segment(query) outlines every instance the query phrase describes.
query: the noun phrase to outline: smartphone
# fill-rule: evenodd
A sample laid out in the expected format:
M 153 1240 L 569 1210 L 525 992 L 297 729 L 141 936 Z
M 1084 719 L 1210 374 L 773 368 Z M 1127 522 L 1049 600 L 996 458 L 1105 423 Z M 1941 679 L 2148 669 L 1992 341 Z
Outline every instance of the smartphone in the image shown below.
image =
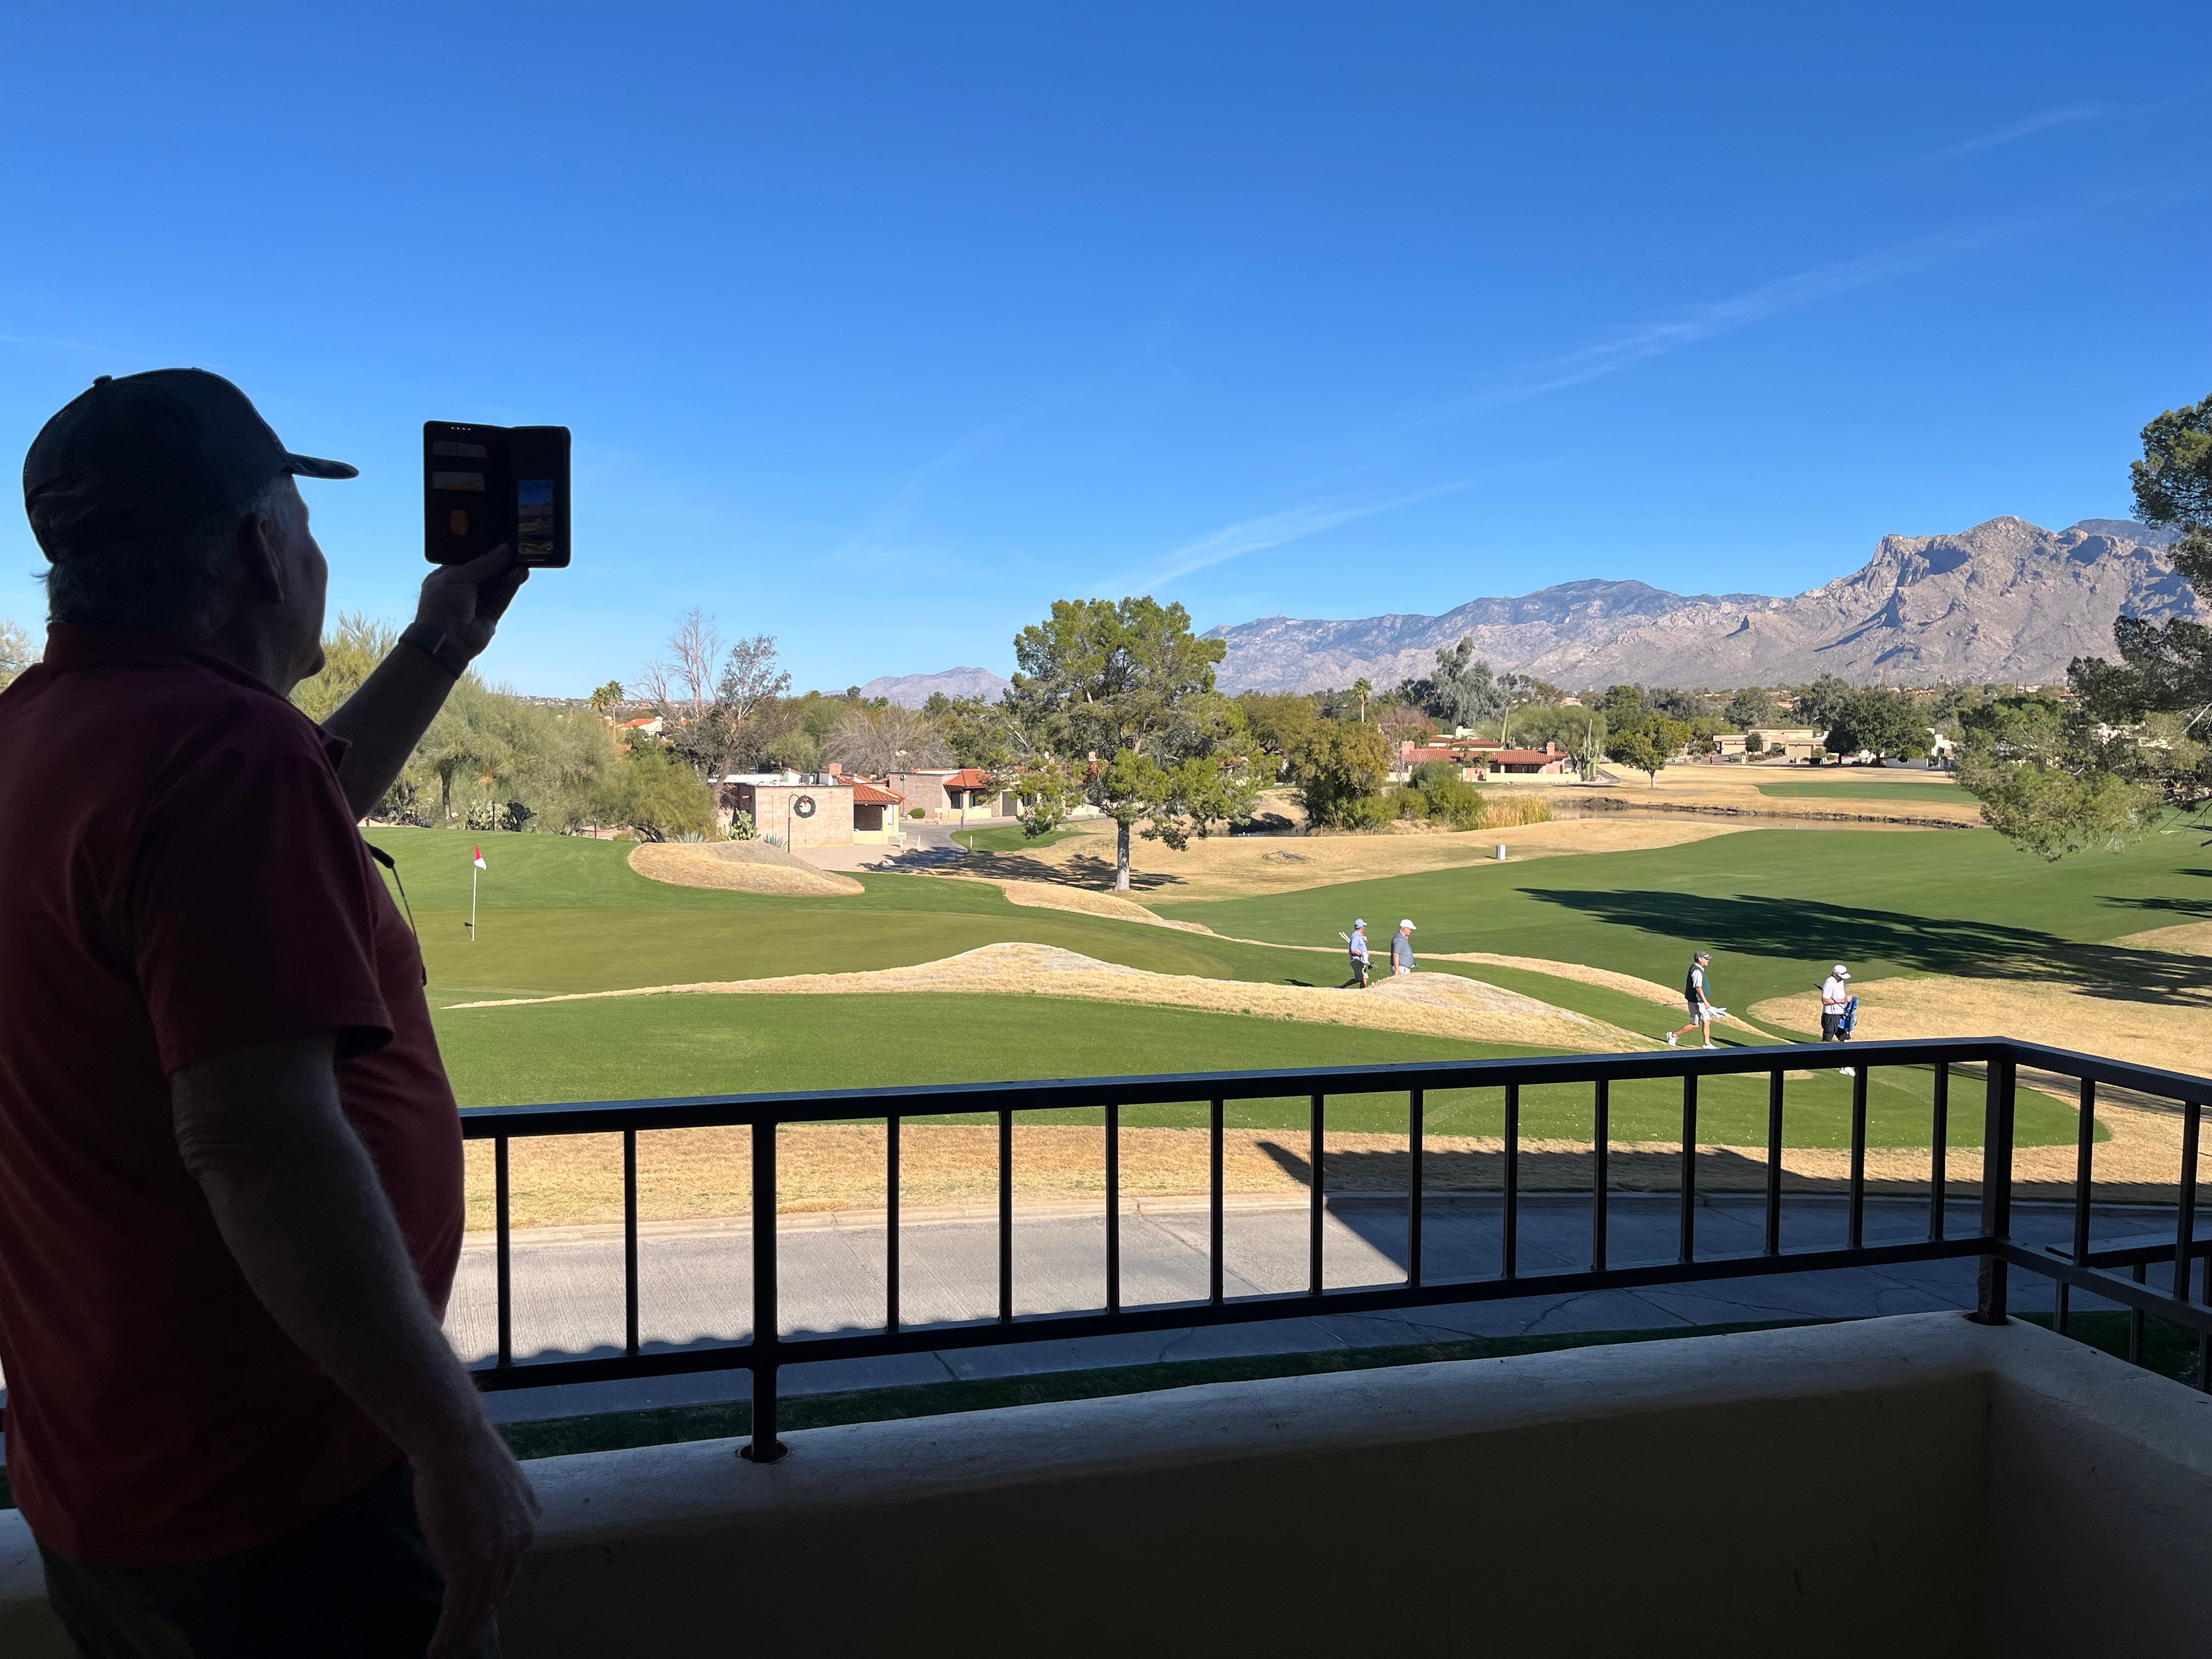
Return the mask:
M 570 562 L 570 430 L 562 426 L 499 427 L 483 424 L 432 421 L 423 424 L 423 453 L 426 557 L 434 563 L 463 563 L 504 543 L 514 547 L 519 563 L 533 568 L 564 568 Z

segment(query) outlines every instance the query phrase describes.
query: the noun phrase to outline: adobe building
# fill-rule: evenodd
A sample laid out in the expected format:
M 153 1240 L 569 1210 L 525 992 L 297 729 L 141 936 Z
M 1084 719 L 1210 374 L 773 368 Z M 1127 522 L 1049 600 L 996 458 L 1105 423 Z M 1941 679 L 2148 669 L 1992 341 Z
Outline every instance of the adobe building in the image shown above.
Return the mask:
M 994 797 L 988 775 L 975 768 L 960 769 L 927 769 L 885 774 L 885 786 L 902 796 L 906 804 L 902 810 L 908 815 L 918 810 L 931 821 L 958 823 L 1015 814 L 1011 793 L 1001 799 Z
M 896 844 L 900 838 L 899 811 L 904 798 L 896 791 L 832 774 L 812 775 L 784 773 L 730 775 L 722 781 L 721 802 L 723 814 L 748 813 L 757 834 L 776 838 L 790 850 L 855 844 Z

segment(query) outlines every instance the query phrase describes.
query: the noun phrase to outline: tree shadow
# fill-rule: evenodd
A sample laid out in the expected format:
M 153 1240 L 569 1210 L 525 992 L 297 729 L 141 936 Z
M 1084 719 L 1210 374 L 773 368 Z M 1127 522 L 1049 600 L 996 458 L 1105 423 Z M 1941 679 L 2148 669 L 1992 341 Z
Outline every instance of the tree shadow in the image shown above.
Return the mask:
M 1811 973 L 1830 961 L 1881 961 L 1923 973 L 2073 986 L 2100 998 L 2139 1002 L 2212 1006 L 2212 960 L 2106 944 L 2083 944 L 2029 927 L 1882 911 L 1804 898 L 1713 896 L 1684 891 L 1530 890 L 1528 896 L 1674 942 L 1689 939 L 1753 955 L 1806 959 Z
M 961 872 L 990 879 L 1042 882 L 1108 892 L 1112 890 L 1116 868 L 1111 859 L 1094 854 L 1079 854 L 1063 862 L 1052 862 L 1020 854 L 974 852 L 960 861 Z M 1153 891 L 1168 886 L 1182 884 L 1182 878 L 1170 874 L 1132 869 L 1131 891 Z

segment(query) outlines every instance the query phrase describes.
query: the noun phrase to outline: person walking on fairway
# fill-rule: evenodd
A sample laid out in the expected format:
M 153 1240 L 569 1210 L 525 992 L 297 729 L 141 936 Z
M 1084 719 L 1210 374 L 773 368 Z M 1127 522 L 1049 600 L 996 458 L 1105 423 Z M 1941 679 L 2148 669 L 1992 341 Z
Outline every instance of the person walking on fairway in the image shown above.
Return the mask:
M 1411 937 L 1416 925 L 1409 919 L 1401 919 L 1398 932 L 1392 940 L 1391 954 L 1394 976 L 1409 975 L 1413 972 L 1416 965 Z
M 1851 976 L 1846 965 L 1838 963 L 1820 987 L 1821 1007 L 1821 1042 L 1850 1041 L 1852 1006 L 1856 1000 L 1848 985 Z M 1852 1066 L 1839 1067 L 1839 1074 L 1848 1076 L 1855 1074 Z
M 1371 969 L 1371 955 L 1365 931 L 1366 924 L 1364 919 L 1355 920 L 1352 933 L 1347 936 L 1348 949 L 1352 978 L 1346 986 L 1354 985 L 1362 989 L 1369 988 Z
M 1686 980 L 1685 993 L 1690 1022 L 1665 1036 L 1669 1046 L 1679 1046 L 1679 1038 L 1691 1030 L 1703 1029 L 1703 1047 L 1711 1048 L 1716 1046 L 1712 1040 L 1712 1023 L 1717 1012 L 1710 1000 L 1706 977 L 1711 955 L 1702 951 L 1696 952 Z

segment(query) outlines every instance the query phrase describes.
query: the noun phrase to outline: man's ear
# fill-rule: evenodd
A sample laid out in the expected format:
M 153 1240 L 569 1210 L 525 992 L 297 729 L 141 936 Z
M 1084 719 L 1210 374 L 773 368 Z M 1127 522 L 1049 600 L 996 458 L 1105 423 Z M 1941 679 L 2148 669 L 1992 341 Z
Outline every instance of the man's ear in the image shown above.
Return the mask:
M 258 511 L 247 518 L 240 529 L 238 541 L 242 577 L 258 598 L 272 605 L 282 605 L 286 594 L 284 564 L 285 532 L 271 514 Z

